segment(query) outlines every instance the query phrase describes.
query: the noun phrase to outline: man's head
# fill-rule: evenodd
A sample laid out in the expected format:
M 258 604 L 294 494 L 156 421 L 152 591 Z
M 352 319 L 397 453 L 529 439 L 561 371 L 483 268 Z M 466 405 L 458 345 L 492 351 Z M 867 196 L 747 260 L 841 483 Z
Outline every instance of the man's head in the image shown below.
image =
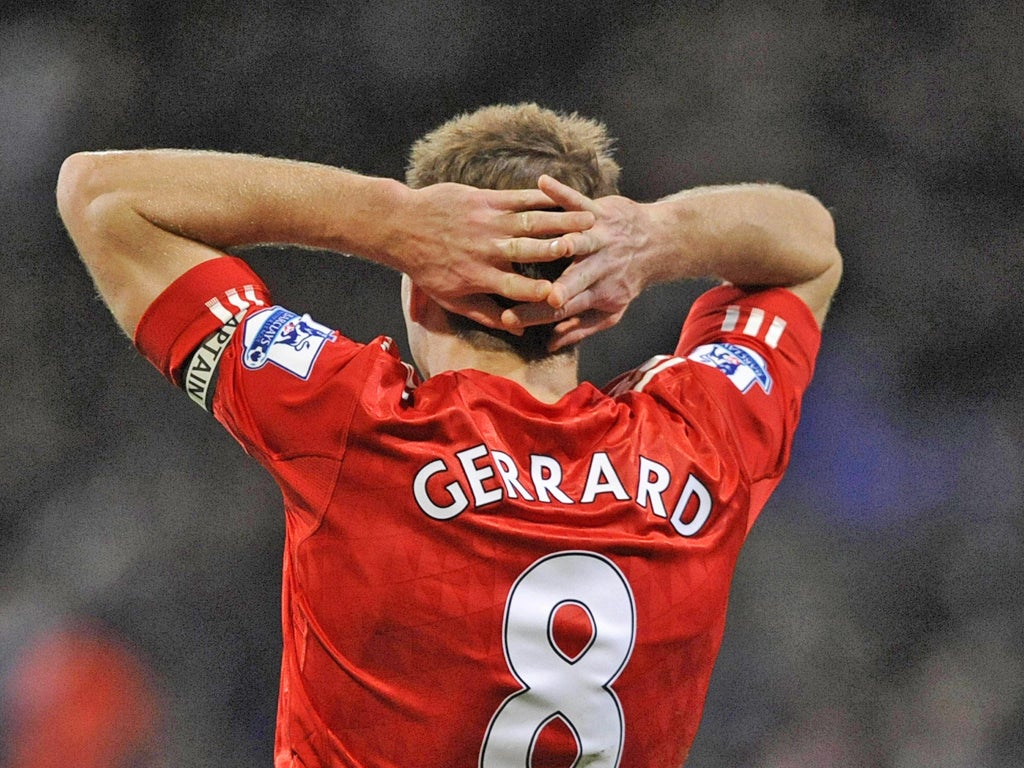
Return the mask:
M 407 184 L 414 189 L 444 182 L 454 182 L 487 189 L 516 189 L 535 188 L 540 175 L 547 174 L 592 198 L 616 194 L 620 168 L 611 156 L 611 141 L 603 124 L 572 114 L 559 113 L 530 104 L 488 106 L 451 119 L 416 142 L 411 149 L 406 175 Z M 462 316 L 448 313 L 449 324 L 458 335 L 474 347 L 484 350 L 513 352 L 528 362 L 546 358 L 551 326 L 530 327 L 521 337 L 482 326 Z M 555 280 L 569 264 L 568 258 L 551 262 L 517 265 L 517 270 L 530 277 Z M 572 354 L 574 349 L 568 348 L 558 354 Z

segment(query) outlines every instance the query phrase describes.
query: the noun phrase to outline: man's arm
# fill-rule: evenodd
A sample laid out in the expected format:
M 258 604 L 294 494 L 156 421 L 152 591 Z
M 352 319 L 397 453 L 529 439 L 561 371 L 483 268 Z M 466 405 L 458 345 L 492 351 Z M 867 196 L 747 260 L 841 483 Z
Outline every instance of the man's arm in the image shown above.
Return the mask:
M 57 185 L 58 207 L 63 220 L 100 293 L 123 329 L 131 336 L 145 309 L 171 282 L 196 264 L 220 256 L 225 248 L 270 243 L 291 244 L 358 255 L 406 273 L 445 307 L 488 325 L 500 327 L 500 309 L 484 294 L 499 294 L 517 301 L 544 300 L 551 284 L 515 274 L 510 261 L 551 258 L 545 237 L 583 230 L 594 222 L 591 212 L 552 212 L 552 201 L 540 190 L 496 192 L 446 183 L 415 191 L 394 180 L 363 176 L 334 167 L 258 156 L 178 150 L 142 150 L 138 151 L 83 153 L 71 156 L 63 163 Z
M 542 177 L 538 186 L 566 210 L 591 211 L 597 220 L 593 228 L 554 239 L 548 247 L 555 253 L 576 259 L 554 285 L 546 303 L 518 306 L 502 315 L 507 328 L 557 321 L 555 348 L 571 344 L 618 322 L 632 300 L 650 285 L 688 278 L 713 277 L 743 287 L 784 287 L 799 295 L 822 325 L 843 268 L 836 246 L 832 216 L 813 196 L 775 185 L 757 184 L 696 188 L 644 205 L 619 196 L 592 200 L 549 177 Z

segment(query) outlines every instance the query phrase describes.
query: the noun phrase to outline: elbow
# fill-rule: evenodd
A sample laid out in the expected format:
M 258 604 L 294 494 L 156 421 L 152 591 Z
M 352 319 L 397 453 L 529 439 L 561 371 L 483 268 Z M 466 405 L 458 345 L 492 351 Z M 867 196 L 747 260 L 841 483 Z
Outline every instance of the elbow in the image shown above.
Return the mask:
M 837 244 L 835 223 L 832 213 L 816 198 L 811 197 L 813 213 L 813 220 L 812 231 L 816 234 L 818 245 L 816 251 L 820 259 L 820 273 L 818 280 L 822 286 L 822 291 L 828 295 L 828 302 L 838 288 L 843 272 L 843 260 Z M 823 316 L 819 322 L 823 321 Z
M 90 203 L 99 196 L 96 168 L 97 164 L 94 153 L 77 153 L 64 160 L 57 178 L 56 197 L 59 214 L 70 230 L 75 222 L 83 220 Z
M 58 174 L 56 189 L 56 201 L 59 214 L 72 237 L 84 229 L 94 229 L 101 224 L 101 213 L 110 206 L 96 204 L 102 200 L 111 201 L 108 195 L 116 190 L 110 169 L 115 153 L 99 152 L 84 152 L 74 154 L 65 159 Z
M 835 275 L 837 280 L 842 271 L 842 258 L 837 246 L 835 221 L 831 212 L 817 197 L 805 192 L 798 192 L 802 206 L 803 231 L 806 232 L 809 240 L 810 250 L 818 256 L 820 271 Z
M 843 259 L 837 244 L 835 223 L 831 212 L 819 202 L 820 211 L 819 216 L 823 251 L 826 257 L 825 273 L 829 275 L 833 285 L 833 292 L 838 285 L 843 272 Z
M 828 271 L 841 272 L 841 257 L 836 244 L 836 227 L 832 213 L 821 200 L 809 192 L 776 184 L 764 184 L 761 189 L 781 204 L 779 210 L 786 227 L 799 241 L 799 249 L 809 257 L 808 265 L 818 274 Z
M 803 214 L 806 225 L 806 229 L 822 242 L 831 244 L 834 248 L 835 242 L 835 223 L 832 215 L 828 208 L 816 197 L 806 192 L 798 192 L 803 206 Z
M 84 152 L 71 155 L 62 163 L 56 186 L 56 202 L 59 215 L 69 235 L 76 245 L 83 260 L 89 263 L 98 250 L 95 246 L 109 236 L 116 227 L 125 205 L 125 198 L 118 186 L 113 169 L 115 153 L 97 152 Z
M 123 167 L 116 159 L 120 153 L 95 152 L 71 155 L 62 164 L 56 186 L 56 201 L 60 217 L 80 259 L 96 285 L 99 292 L 123 328 L 131 335 L 138 319 L 127 306 L 133 295 L 130 283 L 135 279 L 132 266 L 136 248 L 130 245 L 136 236 L 138 217 L 132 206 L 132 192 L 125 186 Z

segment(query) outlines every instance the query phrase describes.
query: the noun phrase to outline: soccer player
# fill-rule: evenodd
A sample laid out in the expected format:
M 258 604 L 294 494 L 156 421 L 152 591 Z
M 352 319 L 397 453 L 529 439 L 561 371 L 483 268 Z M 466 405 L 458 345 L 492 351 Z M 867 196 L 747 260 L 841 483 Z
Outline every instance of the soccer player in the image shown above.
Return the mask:
M 811 378 L 825 315 L 841 271 L 830 213 L 812 196 L 769 184 L 697 188 L 647 205 L 616 195 L 618 172 L 603 125 L 580 117 L 520 104 L 485 108 L 449 121 L 413 146 L 406 184 L 323 166 L 262 157 L 187 151 L 86 152 L 66 159 L 57 187 L 61 215 L 103 298 L 144 355 L 214 417 L 277 479 L 285 500 L 282 667 L 275 760 L 276 766 L 618 766 L 662 768 L 682 765 L 695 734 L 724 627 L 730 581 L 742 542 L 786 467 L 803 393 Z M 262 243 L 288 243 L 358 255 L 403 272 L 402 302 L 417 374 L 385 336 L 362 345 L 304 315 L 275 305 L 257 274 L 223 249 Z M 690 307 L 676 348 L 623 375 L 605 390 L 577 381 L 576 342 L 616 323 L 632 300 L 649 285 L 704 275 L 723 280 Z M 682 307 L 666 306 L 666 321 L 682 320 Z

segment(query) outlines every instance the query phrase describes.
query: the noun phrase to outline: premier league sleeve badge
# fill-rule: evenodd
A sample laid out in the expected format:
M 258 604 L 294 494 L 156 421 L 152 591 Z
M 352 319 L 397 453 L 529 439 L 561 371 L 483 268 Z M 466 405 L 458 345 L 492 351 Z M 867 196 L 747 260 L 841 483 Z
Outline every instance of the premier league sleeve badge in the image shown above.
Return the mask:
M 246 319 L 244 328 L 242 364 L 248 370 L 257 370 L 271 363 L 303 380 L 309 378 L 316 360 L 325 344 L 337 339 L 337 332 L 312 320 L 308 314 L 301 316 L 276 306 L 255 313 Z
M 719 342 L 699 346 L 689 355 L 688 359 L 717 369 L 724 373 L 739 390 L 745 394 L 758 385 L 766 394 L 771 392 L 773 381 L 768 371 L 766 361 L 760 354 L 746 347 L 729 343 Z

